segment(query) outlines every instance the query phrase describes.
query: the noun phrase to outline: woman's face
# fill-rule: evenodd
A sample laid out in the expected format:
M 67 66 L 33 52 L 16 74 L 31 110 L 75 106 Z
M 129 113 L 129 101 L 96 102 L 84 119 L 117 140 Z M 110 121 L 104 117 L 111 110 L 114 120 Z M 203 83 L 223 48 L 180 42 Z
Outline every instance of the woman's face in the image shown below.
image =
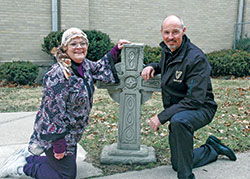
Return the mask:
M 77 37 L 73 39 L 68 43 L 68 44 L 66 48 L 66 53 L 73 61 L 77 63 L 81 63 L 84 58 L 85 58 L 87 54 L 87 48 L 88 50 L 87 42 L 83 39 L 85 38 Z

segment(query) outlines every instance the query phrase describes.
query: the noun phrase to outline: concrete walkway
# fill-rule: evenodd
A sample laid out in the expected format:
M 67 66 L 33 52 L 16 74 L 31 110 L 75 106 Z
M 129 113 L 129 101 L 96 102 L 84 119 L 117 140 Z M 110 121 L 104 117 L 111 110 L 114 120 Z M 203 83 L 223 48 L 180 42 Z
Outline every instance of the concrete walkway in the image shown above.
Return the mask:
M 16 113 L 0 113 L 0 168 L 2 165 L 3 161 L 7 158 L 17 149 L 22 146 L 27 145 L 30 135 L 31 135 L 36 112 L 20 112 Z M 176 179 L 177 174 L 172 170 L 171 166 L 163 166 L 151 169 L 147 169 L 140 171 L 135 171 L 117 174 L 108 176 L 104 176 L 101 170 L 95 167 L 90 163 L 84 161 L 86 155 L 86 151 L 80 146 L 78 146 L 77 164 L 78 168 L 78 173 L 77 178 L 87 178 L 91 177 L 95 178 L 112 179 L 157 179 L 161 178 L 172 179 Z M 245 153 L 237 153 L 237 161 L 233 162 L 224 157 L 220 158 L 215 162 L 211 164 L 193 170 L 197 179 L 246 179 L 250 178 L 250 152 Z

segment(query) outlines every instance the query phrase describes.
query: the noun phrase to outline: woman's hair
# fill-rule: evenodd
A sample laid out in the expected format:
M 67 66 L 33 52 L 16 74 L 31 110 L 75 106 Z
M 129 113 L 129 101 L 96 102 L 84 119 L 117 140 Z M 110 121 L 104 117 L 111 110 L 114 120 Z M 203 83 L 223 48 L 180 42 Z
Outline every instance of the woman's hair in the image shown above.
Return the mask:
M 57 58 L 69 58 L 69 57 L 66 53 L 66 47 L 65 47 L 61 45 L 60 45 L 57 47 L 52 48 L 52 50 L 50 51 L 52 55 L 56 57 Z

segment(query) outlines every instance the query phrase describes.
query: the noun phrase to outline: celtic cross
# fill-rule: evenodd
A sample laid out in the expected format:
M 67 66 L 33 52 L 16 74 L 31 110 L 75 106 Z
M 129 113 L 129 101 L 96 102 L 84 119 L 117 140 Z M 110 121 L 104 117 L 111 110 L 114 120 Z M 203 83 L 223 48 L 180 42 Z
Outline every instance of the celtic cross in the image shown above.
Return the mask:
M 144 145 L 140 145 L 140 127 L 141 109 L 141 105 L 149 99 L 154 91 L 161 91 L 160 85 L 161 83 L 160 76 L 156 76 L 147 81 L 143 80 L 141 76 L 141 72 L 143 68 L 144 46 L 143 44 L 126 44 L 122 51 L 121 58 L 121 62 L 115 65 L 120 80 L 119 84 L 105 84 L 97 81 L 97 87 L 107 89 L 109 94 L 112 98 L 114 100 L 120 104 L 120 111 L 118 129 L 118 140 L 117 144 L 113 144 L 109 146 L 105 146 L 102 152 L 101 157 L 101 162 L 104 163 L 143 163 L 143 164 L 156 161 L 153 147 L 148 147 Z

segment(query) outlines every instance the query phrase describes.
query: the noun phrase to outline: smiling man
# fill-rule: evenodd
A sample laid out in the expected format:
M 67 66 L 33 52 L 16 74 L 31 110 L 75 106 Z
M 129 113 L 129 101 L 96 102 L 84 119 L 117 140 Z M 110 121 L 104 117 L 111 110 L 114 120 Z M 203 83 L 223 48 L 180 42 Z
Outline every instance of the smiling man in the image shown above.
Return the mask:
M 184 25 L 182 20 L 180 18 L 179 20 L 174 17 L 176 16 L 171 16 L 168 18 L 166 18 L 162 24 L 161 28 L 161 32 L 163 39 L 164 42 L 171 51 L 172 52 L 173 52 L 181 46 L 182 42 L 182 38 L 184 34 L 186 29 Z
M 161 31 L 163 42 L 159 43 L 162 48 L 161 59 L 159 63 L 152 63 L 147 65 L 142 72 L 142 79 L 147 80 L 157 74 L 161 74 L 162 81 L 161 84 L 164 110 L 160 113 L 152 117 L 149 124 L 152 129 L 156 131 L 160 128 L 159 127 L 169 121 L 169 142 L 171 153 L 171 161 L 173 169 L 177 172 L 178 179 L 191 179 L 195 178 L 192 169 L 207 164 L 216 160 L 219 154 L 228 156 L 230 160 L 236 161 L 236 157 L 233 151 L 228 147 L 221 143 L 221 141 L 214 136 L 209 136 L 205 144 L 195 150 L 193 147 L 193 136 L 195 131 L 203 127 L 211 122 L 217 110 L 217 105 L 214 99 L 210 77 L 211 68 L 205 55 L 198 47 L 193 44 L 185 34 L 186 28 L 181 17 L 174 15 L 170 15 L 162 22 Z

